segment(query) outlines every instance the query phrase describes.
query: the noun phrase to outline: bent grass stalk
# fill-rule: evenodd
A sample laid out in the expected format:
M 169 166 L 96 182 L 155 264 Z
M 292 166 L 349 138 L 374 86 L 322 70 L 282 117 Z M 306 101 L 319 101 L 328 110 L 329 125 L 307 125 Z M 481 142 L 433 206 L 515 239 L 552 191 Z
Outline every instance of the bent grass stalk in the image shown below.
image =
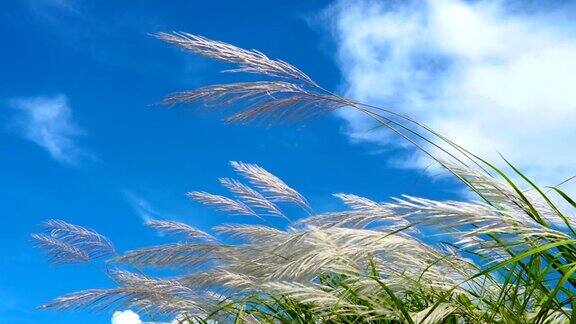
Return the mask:
M 270 58 L 257 50 L 245 50 L 229 44 L 186 33 L 159 33 L 157 38 L 197 54 L 236 65 L 230 72 L 244 72 L 264 76 L 266 80 L 213 85 L 168 96 L 160 104 L 171 105 L 203 102 L 206 107 L 222 107 L 229 110 L 228 122 L 264 121 L 270 124 L 313 117 L 338 109 L 355 109 L 414 146 L 451 173 L 477 195 L 481 202 L 457 201 L 437 201 L 407 196 L 387 202 L 375 202 L 366 198 L 348 194 L 336 194 L 351 209 L 332 213 L 316 214 L 304 196 L 268 171 L 255 164 L 231 162 L 232 167 L 247 183 L 223 177 L 220 182 L 235 198 L 199 191 L 189 192 L 189 197 L 218 211 L 261 218 L 280 217 L 287 224 L 285 229 L 259 225 L 231 224 L 214 228 L 212 234 L 182 223 L 166 220 L 152 220 L 148 225 L 162 232 L 182 236 L 184 241 L 130 251 L 117 255 L 108 239 L 91 230 L 56 220 L 46 222 L 46 233 L 32 236 L 41 248 L 45 248 L 53 263 L 85 262 L 108 257 L 109 265 L 120 269 L 109 274 L 117 284 L 116 288 L 87 290 L 56 298 L 43 308 L 62 310 L 86 307 L 94 309 L 129 307 L 183 323 L 233 322 L 238 323 L 314 322 L 371 323 L 494 323 L 575 323 L 576 257 L 575 217 L 561 210 L 550 196 L 504 158 L 513 171 L 511 175 L 414 119 L 394 111 L 344 98 L 325 89 L 299 69 L 283 61 Z M 122 270 L 127 267 L 172 269 L 176 275 L 168 278 L 158 278 Z M 308 216 L 294 223 L 282 207 L 291 203 Z M 557 186 L 549 189 L 576 209 L 575 201 Z M 421 234 L 430 231 L 441 233 L 447 238 L 443 243 Z M 533 191 L 521 190 L 525 185 Z

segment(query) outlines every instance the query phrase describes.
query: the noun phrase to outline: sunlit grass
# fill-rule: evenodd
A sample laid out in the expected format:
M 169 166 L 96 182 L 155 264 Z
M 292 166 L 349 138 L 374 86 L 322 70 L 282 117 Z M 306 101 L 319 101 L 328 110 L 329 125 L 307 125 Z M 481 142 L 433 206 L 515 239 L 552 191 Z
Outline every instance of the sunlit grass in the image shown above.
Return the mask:
M 107 239 L 91 230 L 59 221 L 46 222 L 47 232 L 33 236 L 55 263 L 84 262 L 107 256 L 109 264 L 118 268 L 109 273 L 117 288 L 87 290 L 57 298 L 43 307 L 51 309 L 130 307 L 163 318 L 176 318 L 182 322 L 211 322 L 380 323 L 576 323 L 574 309 L 576 285 L 576 234 L 573 228 L 576 202 L 558 187 L 541 188 L 505 159 L 509 172 L 499 168 L 411 118 L 390 110 L 363 104 L 327 91 L 298 69 L 282 61 L 270 59 L 260 52 L 244 50 L 231 45 L 188 34 L 158 34 L 163 40 L 198 54 L 238 65 L 232 72 L 247 72 L 265 76 L 267 80 L 209 86 L 168 96 L 162 104 L 204 103 L 204 107 L 224 106 L 231 110 L 227 121 L 272 123 L 299 120 L 337 109 L 355 109 L 372 118 L 376 127 L 384 127 L 411 144 L 460 181 L 477 199 L 473 201 L 439 201 L 407 196 L 380 202 L 350 194 L 335 194 L 349 209 L 317 215 L 304 196 L 277 177 L 257 165 L 232 161 L 232 167 L 244 181 L 233 179 L 220 179 L 230 197 L 199 191 L 187 193 L 190 198 L 223 212 L 259 218 L 279 217 L 287 222 L 285 229 L 262 225 L 235 224 L 218 226 L 208 233 L 178 222 L 156 220 L 147 224 L 162 232 L 179 236 L 181 241 L 117 254 Z M 150 268 L 174 269 L 174 277 L 159 278 L 144 274 Z M 297 219 L 284 210 L 286 203 L 299 207 L 307 217 Z M 443 242 L 439 242 L 424 233 L 442 233 Z

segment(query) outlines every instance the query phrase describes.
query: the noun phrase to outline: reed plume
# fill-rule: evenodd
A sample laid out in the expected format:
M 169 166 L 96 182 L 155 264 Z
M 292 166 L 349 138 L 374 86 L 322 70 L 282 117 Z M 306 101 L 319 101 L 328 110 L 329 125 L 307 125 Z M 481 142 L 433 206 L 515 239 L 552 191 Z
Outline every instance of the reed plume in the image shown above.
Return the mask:
M 250 184 L 227 178 L 219 179 L 235 198 L 196 191 L 188 192 L 189 197 L 219 211 L 241 216 L 284 217 L 287 226 L 278 228 L 261 224 L 229 224 L 217 226 L 209 233 L 186 224 L 167 220 L 153 220 L 146 224 L 162 232 L 183 236 L 183 241 L 143 248 L 115 255 L 109 241 L 94 231 L 59 221 L 48 221 L 48 234 L 36 234 L 32 237 L 46 250 L 53 263 L 82 262 L 107 255 L 109 264 L 119 269 L 107 273 L 118 287 L 107 289 L 90 289 L 57 298 L 43 306 L 48 309 L 104 308 L 129 307 L 184 322 L 314 323 L 566 323 L 575 321 L 576 261 L 576 233 L 573 228 L 575 216 L 558 207 L 552 192 L 576 209 L 575 201 L 556 186 L 546 193 L 511 164 L 512 176 L 417 121 L 388 109 L 357 102 L 326 90 L 297 68 L 283 61 L 272 59 L 259 52 L 185 33 L 159 33 L 157 38 L 194 53 L 235 65 L 229 72 L 249 72 L 272 80 L 213 85 L 169 95 L 162 103 L 171 105 L 202 102 L 207 106 L 230 108 L 228 120 L 233 122 L 298 120 L 338 109 L 356 109 L 370 116 L 379 127 L 385 127 L 427 154 L 466 186 L 478 199 L 474 201 L 438 201 L 420 197 L 404 196 L 381 202 L 351 194 L 335 194 L 349 209 L 316 214 L 306 198 L 279 178 L 256 164 L 231 162 L 232 168 Z M 297 205 L 304 214 L 288 215 L 282 203 Z M 172 276 L 153 276 L 145 273 L 154 268 L 173 272 Z M 135 268 L 143 273 L 125 270 Z

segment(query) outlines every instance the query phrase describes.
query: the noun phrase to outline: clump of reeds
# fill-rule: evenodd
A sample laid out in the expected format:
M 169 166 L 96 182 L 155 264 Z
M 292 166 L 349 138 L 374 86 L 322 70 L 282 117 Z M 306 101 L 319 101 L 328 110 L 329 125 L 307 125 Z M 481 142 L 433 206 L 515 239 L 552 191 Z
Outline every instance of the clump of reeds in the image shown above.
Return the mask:
M 349 209 L 317 215 L 303 195 L 260 166 L 232 161 L 231 166 L 246 181 L 224 178 L 219 180 L 231 195 L 224 196 L 198 191 L 187 193 L 190 198 L 219 211 L 263 219 L 259 225 L 231 224 L 216 226 L 210 234 L 186 224 L 165 220 L 152 220 L 148 225 L 164 233 L 179 236 L 181 241 L 116 254 L 109 241 L 94 231 L 60 221 L 47 221 L 47 234 L 38 234 L 33 237 L 48 253 L 54 263 L 86 262 L 95 258 L 108 257 L 109 264 L 118 268 L 108 273 L 118 285 L 110 289 L 91 289 L 56 298 L 42 307 L 50 309 L 130 307 L 154 314 L 176 318 L 181 322 L 293 322 L 464 323 L 575 323 L 576 261 L 576 234 L 573 228 L 575 217 L 561 210 L 555 203 L 559 198 L 576 209 L 576 203 L 558 187 L 544 191 L 510 164 L 513 172 L 511 176 L 418 122 L 392 111 L 356 102 L 325 90 L 300 70 L 283 61 L 271 59 L 262 53 L 184 33 L 160 33 L 158 38 L 198 54 L 237 65 L 231 72 L 247 72 L 265 76 L 268 80 L 215 85 L 174 94 L 163 100 L 164 104 L 187 104 L 200 101 L 207 106 L 226 107 L 232 110 L 227 120 L 234 122 L 298 120 L 337 109 L 357 109 L 422 150 L 463 183 L 478 197 L 478 201 L 441 201 L 405 196 L 386 202 L 378 202 L 351 194 L 335 194 Z M 297 206 L 310 216 L 297 219 L 285 213 L 284 203 Z M 174 269 L 175 276 L 159 278 L 144 273 L 151 268 Z M 286 220 L 286 228 L 273 228 L 264 222 L 267 217 L 280 217 Z M 423 234 L 432 232 L 441 233 L 444 241 L 438 242 Z

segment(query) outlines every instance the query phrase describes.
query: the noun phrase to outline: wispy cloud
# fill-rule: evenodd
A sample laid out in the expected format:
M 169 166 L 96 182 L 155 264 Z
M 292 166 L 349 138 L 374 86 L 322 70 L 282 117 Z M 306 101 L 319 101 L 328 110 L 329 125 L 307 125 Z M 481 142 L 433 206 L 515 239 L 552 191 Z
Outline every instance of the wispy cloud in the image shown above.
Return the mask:
M 69 13 L 79 14 L 79 8 L 83 1 L 73 0 L 24 0 L 24 4 L 25 4 L 31 9 L 38 14 L 46 15 L 48 10 L 52 10 L 61 11 Z
M 49 6 L 57 7 L 58 8 L 67 9 L 74 8 L 74 6 L 80 1 L 68 0 L 40 0 L 34 2 L 39 2 Z
M 130 191 L 124 190 L 123 192 L 124 196 L 127 200 L 131 206 L 134 212 L 138 215 L 146 222 L 159 217 L 160 213 L 145 199 L 138 195 Z
M 94 159 L 93 155 L 78 143 L 79 138 L 86 133 L 81 127 L 77 125 L 72 116 L 72 110 L 65 95 L 58 95 L 54 96 L 45 96 L 17 98 L 8 101 L 8 106 L 14 109 L 14 113 L 8 125 L 9 129 L 23 138 L 32 142 L 38 145 L 47 151 L 54 160 L 65 164 L 78 166 L 81 161 L 88 159 Z
M 497 152 L 502 153 L 544 184 L 554 184 L 576 173 L 576 152 L 570 146 L 576 136 L 576 92 L 573 88 L 576 83 L 576 29 L 567 16 L 570 11 L 562 10 L 560 2 L 546 8 L 530 7 L 530 12 L 508 7 L 515 2 L 492 1 L 425 0 L 403 2 L 341 1 L 327 12 L 334 23 L 340 65 L 345 77 L 345 88 L 349 95 L 363 101 L 392 108 L 400 112 L 409 114 L 475 152 L 494 160 L 498 159 Z M 371 125 L 364 116 L 350 111 L 341 115 L 348 123 L 347 133 L 356 141 L 373 141 L 386 145 L 394 144 L 390 135 L 384 132 L 365 132 Z M 411 160 L 422 166 L 423 156 L 416 153 Z
M 31 324 L 35 323 L 30 319 L 31 316 L 29 307 L 26 307 L 26 303 L 21 297 L 0 289 L 0 322 L 5 323 Z
M 141 319 L 140 319 L 139 315 L 131 310 L 126 310 L 124 311 L 115 311 L 112 316 L 111 320 L 111 324 L 137 324 L 142 323 Z

